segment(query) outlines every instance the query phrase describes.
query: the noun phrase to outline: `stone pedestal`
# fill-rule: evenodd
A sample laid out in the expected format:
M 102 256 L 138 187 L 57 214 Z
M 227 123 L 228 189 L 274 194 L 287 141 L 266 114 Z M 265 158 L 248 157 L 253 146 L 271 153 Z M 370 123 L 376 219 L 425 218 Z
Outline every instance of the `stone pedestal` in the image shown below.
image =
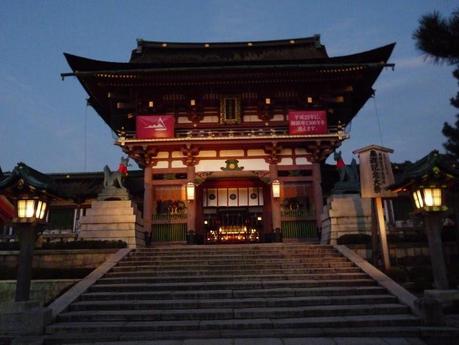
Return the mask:
M 44 333 L 45 326 L 51 322 L 52 318 L 52 314 L 51 309 L 42 307 L 41 303 L 34 301 L 25 301 L 21 302 L 17 302 L 7 303 L 0 305 L 0 335 L 17 336 L 40 335 Z
M 371 199 L 362 199 L 359 194 L 338 194 L 330 196 L 327 200 L 327 204 L 324 206 L 321 219 L 322 225 L 321 244 L 337 244 L 337 239 L 341 236 L 347 234 L 367 234 L 371 236 Z
M 121 240 L 126 242 L 129 248 L 141 247 L 145 246 L 145 240 L 143 226 L 143 219 L 134 202 L 128 200 L 124 201 L 98 201 L 92 201 L 91 208 L 86 210 L 86 215 L 80 219 L 80 226 L 79 239 L 92 240 Z

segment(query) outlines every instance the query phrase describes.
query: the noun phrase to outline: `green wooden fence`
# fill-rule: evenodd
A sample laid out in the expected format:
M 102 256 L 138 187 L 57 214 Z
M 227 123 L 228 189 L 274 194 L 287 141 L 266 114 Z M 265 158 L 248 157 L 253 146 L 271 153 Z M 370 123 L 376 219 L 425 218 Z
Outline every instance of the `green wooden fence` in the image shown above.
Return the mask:
M 186 241 L 186 234 L 187 224 L 153 224 L 153 241 Z
M 316 224 L 315 221 L 284 221 L 281 223 L 282 233 L 284 238 L 312 238 L 310 239 L 317 238 Z

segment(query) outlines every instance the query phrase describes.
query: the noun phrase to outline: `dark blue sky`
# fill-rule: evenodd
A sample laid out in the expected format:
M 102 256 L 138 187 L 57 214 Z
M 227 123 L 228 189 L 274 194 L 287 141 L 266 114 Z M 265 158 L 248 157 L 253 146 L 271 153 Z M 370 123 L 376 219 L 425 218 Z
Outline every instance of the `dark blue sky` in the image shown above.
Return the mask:
M 371 0 L 323 1 L 292 0 L 170 1 L 40 1 L 2 0 L 0 5 L 0 166 L 4 171 L 11 170 L 19 160 L 35 168 L 47 172 L 100 171 L 106 163 L 116 168 L 121 153 L 118 147 L 113 145 L 114 137 L 92 108 L 86 106 L 86 94 L 76 79 L 60 80 L 60 73 L 70 71 L 61 53 L 66 52 L 102 60 L 127 61 L 138 38 L 161 41 L 251 41 L 303 37 L 320 34 L 330 56 L 350 54 L 374 48 L 395 41 L 397 45 L 391 59 L 396 65 L 395 71 L 385 70 L 375 85 L 376 99 L 370 99 L 351 124 L 351 138 L 342 145 L 345 161 L 350 161 L 354 149 L 371 144 L 381 144 L 395 149 L 392 161 L 416 160 L 435 148 L 442 150 L 443 137 L 441 131 L 444 121 L 453 122 L 457 110 L 449 105 L 449 100 L 457 91 L 457 86 L 451 74 L 452 66 L 430 64 L 415 47 L 412 34 L 417 27 L 420 16 L 435 9 L 448 16 L 457 5 L 456 1 L 375 1 Z

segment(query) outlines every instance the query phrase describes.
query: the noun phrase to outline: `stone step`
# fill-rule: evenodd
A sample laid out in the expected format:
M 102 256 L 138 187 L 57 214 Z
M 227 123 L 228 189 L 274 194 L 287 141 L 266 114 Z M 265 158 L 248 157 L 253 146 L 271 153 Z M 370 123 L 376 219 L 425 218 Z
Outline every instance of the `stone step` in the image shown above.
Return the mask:
M 207 245 L 190 245 L 186 246 L 180 245 L 162 245 L 154 242 L 152 247 L 144 248 L 137 248 L 136 251 L 155 252 L 171 252 L 194 251 L 202 252 L 216 250 L 220 251 L 233 250 L 242 252 L 247 251 L 276 250 L 276 251 L 283 250 L 303 250 L 326 249 L 334 249 L 333 245 L 314 244 L 306 243 L 291 243 L 268 243 L 238 244 L 229 244 Z
M 384 344 L 422 344 L 417 338 L 421 337 L 434 338 L 449 337 L 459 337 L 459 329 L 450 327 L 395 326 L 375 327 L 369 327 L 328 327 L 276 329 L 250 329 L 228 330 L 203 330 L 158 332 L 150 331 L 143 331 L 132 333 L 114 331 L 110 332 L 72 333 L 62 333 L 46 335 L 44 340 L 46 345 L 57 345 L 74 344 L 87 345 L 91 344 L 110 345 L 151 345 L 155 344 L 168 345 L 180 345 L 184 339 L 190 340 L 190 344 L 232 344 L 231 339 L 237 339 L 244 338 L 245 343 L 259 344 L 261 339 L 267 344 L 273 338 L 282 338 L 286 339 L 293 338 L 291 343 L 298 344 L 333 344 L 333 340 L 327 338 L 333 337 L 348 338 L 348 344 L 381 344 L 380 336 L 384 338 Z M 434 344 L 451 344 L 451 342 L 444 342 L 440 340 Z M 167 340 L 165 342 L 150 342 L 155 340 Z M 172 339 L 180 340 L 176 342 L 167 342 Z M 368 337 L 377 339 L 368 341 Z M 344 339 L 340 339 L 343 344 Z
M 273 266 L 267 262 L 264 264 L 253 265 L 249 266 L 245 264 L 241 265 L 234 265 L 230 267 L 225 264 L 203 264 L 195 265 L 171 264 L 167 265 L 147 264 L 115 266 L 110 272 L 121 271 L 154 270 L 162 271 L 177 270 L 185 272 L 200 272 L 204 270 L 224 271 L 228 269 L 233 270 L 240 270 L 249 269 L 253 270 L 274 269 L 293 269 L 297 270 L 321 268 L 332 268 L 336 269 L 341 268 L 350 268 L 356 266 L 351 262 L 330 263 L 324 262 L 312 263 L 307 265 L 303 264 L 294 265 L 290 264 L 285 265 L 281 264 Z
M 175 291 L 142 291 L 120 292 L 87 292 L 81 296 L 81 300 L 95 300 L 132 299 L 136 300 L 159 299 L 178 299 L 189 298 L 196 299 L 229 298 L 253 298 L 289 297 L 320 296 L 338 296 L 354 294 L 354 295 L 369 294 L 382 294 L 386 292 L 384 288 L 378 286 L 350 287 L 339 286 L 339 287 L 294 288 L 289 287 L 285 288 L 238 290 L 215 290 Z
M 285 254 L 292 253 L 320 253 L 324 252 L 337 253 L 336 249 L 333 247 L 326 247 L 311 245 L 313 246 L 295 246 L 286 245 L 282 247 L 271 247 L 266 244 L 262 247 L 244 247 L 243 244 L 241 248 L 233 247 L 228 247 L 224 245 L 209 245 L 194 247 L 196 246 L 182 246 L 182 248 L 172 249 L 174 248 L 164 249 L 160 249 L 156 247 L 142 248 L 137 248 L 133 253 L 143 254 L 168 255 L 199 254 L 197 255 L 218 254 L 235 254 L 239 253 L 243 254 L 250 253 L 281 253 Z M 253 246 L 257 246 L 255 243 Z
M 293 274 L 303 274 L 326 273 L 357 273 L 362 271 L 358 267 L 330 268 L 312 268 L 290 269 L 264 269 L 254 270 L 249 267 L 243 270 L 228 268 L 224 270 L 216 270 L 210 266 L 207 270 L 197 270 L 193 271 L 189 270 L 179 270 L 151 269 L 143 269 L 133 268 L 112 270 L 103 277 L 142 277 L 165 276 L 175 276 L 179 274 L 183 276 L 200 276 L 202 277 L 210 274 L 215 275 L 226 275 L 247 274 L 255 275 L 284 274 L 288 275 Z
M 161 246 L 136 250 L 132 252 L 89 288 L 62 313 L 57 316 L 55 323 L 47 327 L 45 344 L 86 343 L 117 341 L 124 339 L 158 343 L 154 340 L 166 339 L 215 338 L 219 344 L 222 338 L 303 337 L 331 334 L 336 336 L 376 334 L 382 330 L 394 329 L 389 334 L 417 336 L 421 333 L 420 320 L 410 313 L 410 309 L 365 274 L 352 262 L 340 254 L 331 245 L 271 244 L 196 246 Z
M 337 253 L 321 253 L 323 254 L 309 253 L 305 254 L 301 253 L 297 254 L 293 253 L 287 254 L 269 253 L 257 254 L 259 253 L 236 255 L 238 254 L 219 254 L 221 253 L 213 255 L 200 255 L 196 254 L 182 255 L 145 255 L 136 254 L 128 256 L 122 261 L 137 261 L 152 260 L 161 261 L 184 260 L 218 260 L 222 259 L 227 260 L 250 260 L 254 259 L 258 260 L 275 259 L 285 259 L 308 258 L 313 259 L 318 258 L 343 258 Z
M 305 265 L 321 263 L 338 264 L 348 262 L 345 258 L 338 257 L 336 258 L 331 258 L 293 259 L 269 259 L 263 260 L 257 259 L 249 260 L 237 259 L 231 260 L 227 259 L 213 260 L 180 260 L 162 261 L 153 259 L 145 260 L 122 260 L 117 266 L 121 266 L 156 265 L 167 266 L 172 266 L 177 264 L 191 266 L 219 265 L 237 266 L 256 265 L 274 267 L 282 265 L 282 267 L 287 267 L 291 265 L 298 265 L 302 264 Z
M 60 322 L 50 325 L 45 329 L 48 334 L 58 333 L 77 332 L 87 333 L 96 332 L 137 332 L 148 331 L 152 332 L 159 331 L 165 332 L 176 331 L 199 330 L 217 330 L 268 329 L 305 328 L 328 327 L 363 327 L 410 326 L 419 325 L 419 319 L 414 316 L 406 314 L 396 315 L 383 315 L 332 316 L 326 317 L 279 318 L 277 319 L 240 319 L 218 320 L 154 321 L 118 321 Z
M 399 304 L 376 304 L 372 305 L 362 304 L 357 305 L 322 305 L 318 306 L 280 307 L 240 308 L 208 308 L 165 310 L 97 310 L 73 311 L 61 313 L 57 317 L 57 322 L 112 321 L 170 321 L 193 320 L 220 320 L 243 319 L 281 319 L 292 318 L 315 317 L 359 315 L 400 314 L 409 313 L 409 307 Z
M 120 299 L 115 297 L 111 300 L 83 300 L 72 304 L 69 309 L 71 311 L 82 311 L 95 310 L 99 311 L 110 310 L 160 310 L 183 309 L 212 308 L 250 308 L 273 307 L 290 307 L 307 306 L 330 305 L 375 304 L 392 304 L 397 303 L 397 298 L 387 293 L 382 295 L 362 295 L 340 296 L 289 297 L 279 298 L 237 298 L 195 299 L 191 298 L 185 299 L 174 299 L 168 300 L 162 299 L 144 300 Z
M 123 284 L 142 283 L 146 284 L 151 283 L 170 283 L 193 282 L 218 282 L 251 281 L 266 281 L 305 280 L 322 280 L 333 279 L 338 280 L 363 279 L 368 276 L 364 273 L 314 273 L 312 274 L 284 274 L 264 275 L 260 274 L 252 275 L 214 275 L 190 276 L 178 275 L 180 276 L 157 276 L 153 277 L 149 276 L 136 276 L 106 277 L 99 279 L 98 283 L 103 284 Z
M 203 300 L 207 299 L 254 298 L 277 298 L 300 297 L 323 296 L 330 298 L 334 296 L 345 296 L 378 295 L 387 293 L 384 288 L 378 286 L 350 287 L 341 286 L 337 287 L 294 288 L 293 287 L 266 289 L 232 290 L 197 290 L 185 291 L 142 291 L 120 292 L 87 292 L 80 296 L 80 300 L 86 301 L 117 300 L 137 300 L 141 301 L 152 300 L 198 299 Z
M 244 250 L 209 250 L 195 251 L 197 250 L 188 251 L 185 249 L 181 251 L 174 252 L 170 252 L 148 251 L 140 251 L 137 249 L 130 253 L 130 256 L 148 256 L 169 257 L 192 256 L 228 256 L 241 255 L 245 256 L 264 255 L 270 255 L 270 254 L 279 256 L 281 255 L 285 256 L 292 255 L 334 255 L 339 254 L 336 249 L 304 250 Z
M 376 284 L 372 279 L 357 279 L 343 280 L 301 280 L 297 281 L 293 280 L 277 281 L 252 281 L 230 282 L 225 281 L 221 282 L 198 282 L 176 283 L 167 283 L 147 284 L 143 283 L 129 284 L 101 284 L 99 281 L 88 289 L 92 292 L 145 291 L 150 291 L 154 290 L 158 291 L 171 290 L 169 291 L 197 290 L 228 289 L 236 290 L 259 289 L 267 288 L 267 289 L 287 287 L 294 288 L 308 288 L 315 287 L 338 286 L 372 286 Z

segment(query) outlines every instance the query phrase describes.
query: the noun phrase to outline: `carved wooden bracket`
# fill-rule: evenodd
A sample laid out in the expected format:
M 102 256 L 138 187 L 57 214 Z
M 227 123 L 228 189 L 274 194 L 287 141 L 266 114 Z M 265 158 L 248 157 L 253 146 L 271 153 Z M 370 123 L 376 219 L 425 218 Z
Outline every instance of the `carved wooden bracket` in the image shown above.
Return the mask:
M 145 146 L 137 146 L 128 148 L 124 150 L 122 150 L 126 153 L 140 165 L 143 166 L 154 166 L 157 164 L 157 160 L 153 158 L 156 157 L 159 149 L 148 146 L 143 145 Z
M 309 161 L 313 163 L 320 163 L 324 161 L 337 146 L 337 142 L 325 141 L 317 141 L 306 144 L 306 149 L 307 151 L 306 156 Z
M 282 159 L 280 155 L 282 151 L 282 147 L 281 146 L 276 144 L 277 143 L 273 143 L 273 144 L 265 146 L 264 150 L 267 155 L 268 153 L 268 157 L 265 157 L 265 161 L 270 164 L 278 164 L 281 160 Z
M 182 160 L 183 164 L 187 166 L 194 166 L 198 164 L 200 160 L 195 156 L 198 156 L 199 152 L 199 148 L 195 146 L 191 146 L 191 144 L 187 144 L 186 146 L 182 147 L 181 151 L 184 156 L 185 156 Z

